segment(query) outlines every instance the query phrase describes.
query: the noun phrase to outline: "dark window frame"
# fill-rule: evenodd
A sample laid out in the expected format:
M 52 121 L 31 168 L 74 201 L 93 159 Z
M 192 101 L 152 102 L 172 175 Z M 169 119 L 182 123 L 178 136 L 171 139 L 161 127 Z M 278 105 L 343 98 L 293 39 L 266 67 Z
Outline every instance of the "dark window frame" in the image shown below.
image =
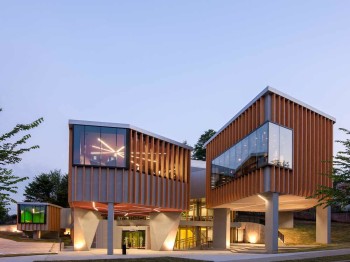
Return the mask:
M 130 130 L 129 128 L 109 127 L 104 126 L 82 125 L 76 125 L 76 124 L 72 126 L 72 140 L 71 151 L 72 149 L 71 156 L 73 161 L 72 162 L 72 166 L 82 167 L 87 166 L 85 167 L 102 168 L 119 168 L 128 170 L 130 167 Z M 84 162 L 83 164 L 74 162 L 75 158 L 74 156 L 75 154 L 75 132 L 74 127 L 77 126 L 83 127 L 83 132 L 84 148 L 86 145 L 86 131 L 85 127 L 92 127 L 99 128 L 100 138 L 102 133 L 101 130 L 103 128 L 114 128 L 116 131 L 115 137 L 117 138 L 118 130 L 125 130 L 125 152 L 124 156 L 125 160 L 125 165 L 123 166 L 117 165 L 113 166 L 109 166 L 103 165 L 100 163 L 100 165 L 88 164 L 86 164 L 85 157 L 85 151 L 84 154 Z
M 47 220 L 47 214 L 48 210 L 47 205 L 23 204 L 18 204 L 18 209 L 17 220 L 19 224 L 40 224 L 38 225 L 46 224 Z M 44 221 L 42 222 L 34 222 L 34 219 L 32 211 L 31 214 L 31 222 L 26 222 L 24 217 L 23 222 L 22 222 L 22 209 L 25 213 L 25 209 L 28 208 L 32 210 L 32 209 L 36 209 L 40 207 L 40 208 L 44 208 Z M 25 217 L 24 212 L 23 215 Z M 23 206 L 23 210 L 22 208 Z M 39 210 L 41 211 L 43 210 Z

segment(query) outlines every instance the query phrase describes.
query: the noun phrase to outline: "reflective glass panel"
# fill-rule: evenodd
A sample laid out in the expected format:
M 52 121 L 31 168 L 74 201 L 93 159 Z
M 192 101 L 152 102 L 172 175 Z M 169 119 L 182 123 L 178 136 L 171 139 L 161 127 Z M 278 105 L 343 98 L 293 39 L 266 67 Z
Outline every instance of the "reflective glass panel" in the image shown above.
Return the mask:
M 272 123 L 266 123 L 254 131 L 217 157 L 212 162 L 211 188 L 213 188 L 226 183 L 242 175 L 246 175 L 257 169 L 265 166 L 269 163 L 270 164 L 281 166 L 285 168 L 292 168 L 293 146 L 293 134 L 292 130 L 283 127 Z
M 284 167 L 288 168 L 292 168 L 293 152 L 293 134 L 292 130 L 286 128 L 280 127 L 280 164 Z
M 126 129 L 120 128 L 89 126 L 75 125 L 73 128 L 73 165 L 85 165 L 113 167 L 118 167 L 127 168 L 127 159 L 128 155 L 126 155 L 129 131 Z
M 280 129 L 278 125 L 271 123 L 269 123 L 269 142 L 268 161 L 270 164 L 277 165 L 279 161 L 279 154 L 280 154 L 279 150 L 280 144 L 279 133 L 279 129 Z
M 116 167 L 117 163 L 117 145 L 116 137 L 117 129 L 115 128 L 110 128 L 102 127 L 101 130 L 101 135 L 100 144 L 101 148 L 100 149 L 101 154 L 100 152 L 101 165 L 104 166 Z
M 19 207 L 18 214 L 19 218 L 19 222 L 22 223 L 27 224 L 25 223 L 34 224 L 43 224 L 47 221 L 45 221 L 46 217 L 46 206 L 42 205 L 26 205 L 20 204 Z
M 85 127 L 85 165 L 94 165 L 99 166 L 101 163 L 101 144 L 100 131 L 100 127 L 86 126 Z
M 73 129 L 73 164 L 84 164 L 84 126 L 76 125 L 75 125 Z

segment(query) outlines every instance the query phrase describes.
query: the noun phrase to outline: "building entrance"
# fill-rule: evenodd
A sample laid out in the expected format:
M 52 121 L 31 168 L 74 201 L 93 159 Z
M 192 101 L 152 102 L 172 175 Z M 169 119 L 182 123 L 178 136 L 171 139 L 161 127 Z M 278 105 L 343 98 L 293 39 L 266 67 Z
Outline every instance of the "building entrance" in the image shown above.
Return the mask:
M 124 230 L 122 232 L 122 242 L 124 245 L 125 243 L 127 248 L 144 249 L 145 249 L 145 230 L 130 231 Z

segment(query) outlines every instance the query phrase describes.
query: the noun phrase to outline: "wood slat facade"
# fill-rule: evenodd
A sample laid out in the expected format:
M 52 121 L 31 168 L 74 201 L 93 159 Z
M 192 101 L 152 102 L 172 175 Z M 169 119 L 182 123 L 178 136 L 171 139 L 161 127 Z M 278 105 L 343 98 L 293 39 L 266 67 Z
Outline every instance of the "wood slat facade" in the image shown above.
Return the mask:
M 131 205 L 138 205 L 165 211 L 178 211 L 187 210 L 189 205 L 190 155 L 191 151 L 188 146 L 181 146 L 180 143 L 175 144 L 161 138 L 147 134 L 131 128 L 129 130 L 129 141 L 127 146 L 130 148 L 127 158 L 127 168 L 101 167 L 85 166 L 73 165 L 72 157 L 73 141 L 73 129 L 70 125 L 69 153 L 69 200 L 71 207 L 79 207 L 79 203 L 86 202 L 106 203 L 111 202 L 120 205 L 127 204 L 129 209 Z
M 206 176 L 207 186 L 206 190 L 208 207 L 213 207 L 238 200 L 247 197 L 261 193 L 266 192 L 266 185 L 264 189 L 264 175 L 263 168 L 258 169 L 246 175 L 240 177 L 221 186 L 211 189 L 210 183 L 211 173 L 211 164 L 214 159 L 238 142 L 267 121 L 270 121 L 279 125 L 293 129 L 293 168 L 289 169 L 271 165 L 271 175 L 270 184 L 267 191 L 304 197 L 310 196 L 319 185 L 324 185 L 331 186 L 331 179 L 320 174 L 325 173 L 331 169 L 331 162 L 324 163 L 323 161 L 331 161 L 333 154 L 333 128 L 334 120 L 290 98 L 268 90 L 254 101 L 220 131 L 216 135 L 206 146 Z
M 18 217 L 17 226 L 17 230 L 24 231 L 55 231 L 59 232 L 60 230 L 60 217 L 61 207 L 55 206 L 56 205 L 47 204 L 46 207 L 46 222 L 45 224 L 25 223 L 20 223 L 19 219 L 19 215 Z M 32 203 L 28 201 L 28 205 L 32 205 Z M 43 205 L 45 204 L 40 204 Z

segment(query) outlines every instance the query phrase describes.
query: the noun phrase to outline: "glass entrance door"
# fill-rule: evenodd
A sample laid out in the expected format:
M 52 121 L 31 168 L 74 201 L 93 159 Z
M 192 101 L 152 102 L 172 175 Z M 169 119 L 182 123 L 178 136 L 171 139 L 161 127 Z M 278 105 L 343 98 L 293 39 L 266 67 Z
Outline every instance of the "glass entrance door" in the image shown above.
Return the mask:
M 127 248 L 144 249 L 145 247 L 145 230 L 131 231 L 122 230 L 122 242 L 124 245 L 125 243 Z

